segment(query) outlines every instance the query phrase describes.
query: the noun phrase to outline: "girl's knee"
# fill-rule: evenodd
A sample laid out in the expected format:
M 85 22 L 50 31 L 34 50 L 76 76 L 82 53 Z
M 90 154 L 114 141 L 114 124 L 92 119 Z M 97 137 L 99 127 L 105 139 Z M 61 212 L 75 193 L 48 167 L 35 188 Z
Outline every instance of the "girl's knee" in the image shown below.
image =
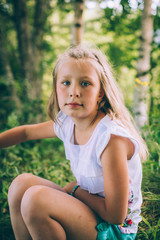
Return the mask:
M 15 178 L 12 182 L 9 188 L 8 195 L 8 202 L 10 206 L 16 202 L 19 203 L 20 200 L 21 202 L 21 199 L 24 193 L 28 187 L 33 177 L 33 175 L 28 173 L 24 173 L 20 175 Z
M 42 219 L 46 216 L 45 207 L 45 202 L 43 197 L 45 196 L 45 189 L 46 187 L 38 185 L 37 186 L 33 186 L 28 189 L 24 194 L 21 204 L 21 213 L 23 218 L 26 223 L 30 223 L 34 222 L 34 223 Z

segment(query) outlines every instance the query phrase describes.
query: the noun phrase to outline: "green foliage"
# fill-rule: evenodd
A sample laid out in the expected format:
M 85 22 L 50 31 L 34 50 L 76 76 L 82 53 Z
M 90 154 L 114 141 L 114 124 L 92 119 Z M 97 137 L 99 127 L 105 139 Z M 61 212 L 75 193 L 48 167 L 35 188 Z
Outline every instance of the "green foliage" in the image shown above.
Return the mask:
M 142 213 L 142 221 L 139 226 L 139 230 L 137 235 L 137 239 L 141 239 L 144 240 L 148 239 L 151 240 L 155 240 L 160 239 L 160 195 L 159 191 L 160 181 L 160 168 L 159 163 L 153 162 L 153 160 L 150 160 L 143 164 L 143 173 L 142 192 L 143 196 Z
M 63 187 L 67 182 L 75 180 L 73 176 L 70 169 L 69 162 L 65 158 L 64 149 L 61 141 L 57 139 L 45 139 L 47 140 L 37 141 L 33 142 L 33 141 L 25 143 L 12 147 L 6 149 L 2 149 L 0 153 L 0 174 L 1 178 L 0 185 L 0 239 L 12 239 L 12 231 L 9 218 L 9 212 L 7 200 L 8 190 L 9 186 L 14 178 L 20 174 L 25 172 L 32 173 L 43 178 L 50 180 Z M 5 238 L 6 233 L 6 229 L 8 233 Z M 11 234 L 10 237 L 8 234 Z
M 160 126 L 157 121 L 153 120 L 154 123 L 149 127 L 145 127 L 143 130 L 143 134 L 149 149 L 149 159 L 144 163 L 143 164 L 143 171 L 142 192 L 143 196 L 142 213 L 142 222 L 140 223 L 139 230 L 137 235 L 137 239 L 147 240 L 155 240 L 160 239 Z M 156 113 L 160 115 L 160 112 Z
M 0 116 L 1 128 L 4 128 L 6 125 L 7 117 L 8 113 L 12 112 L 14 108 L 14 103 L 10 101 L 10 97 L 12 88 L 11 84 L 5 79 L 4 78 L 0 78 L 0 99 L 1 97 L 0 102 Z

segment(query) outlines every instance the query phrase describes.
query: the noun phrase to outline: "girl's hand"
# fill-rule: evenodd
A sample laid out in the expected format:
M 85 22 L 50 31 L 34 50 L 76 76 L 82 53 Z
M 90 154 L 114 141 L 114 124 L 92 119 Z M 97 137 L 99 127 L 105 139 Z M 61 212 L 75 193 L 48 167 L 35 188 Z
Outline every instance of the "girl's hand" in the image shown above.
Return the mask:
M 67 184 L 63 189 L 66 193 L 70 194 L 75 186 L 77 185 L 77 181 L 73 181 L 73 182 Z

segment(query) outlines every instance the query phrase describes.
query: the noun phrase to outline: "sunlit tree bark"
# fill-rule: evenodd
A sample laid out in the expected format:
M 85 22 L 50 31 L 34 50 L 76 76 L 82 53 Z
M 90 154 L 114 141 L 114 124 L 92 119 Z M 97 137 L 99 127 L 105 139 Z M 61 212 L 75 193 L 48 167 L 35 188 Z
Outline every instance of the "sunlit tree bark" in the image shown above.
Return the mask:
M 151 46 L 153 34 L 153 21 L 151 5 L 152 4 L 152 0 L 144 0 L 144 9 L 142 14 L 141 23 L 141 34 L 140 43 L 139 56 L 137 66 L 137 73 L 135 89 L 134 100 L 134 116 L 137 127 L 140 128 L 147 124 L 148 124 L 148 96 L 147 98 L 148 92 L 149 75 L 150 65 L 150 60 Z
M 75 45 L 80 44 L 82 42 L 83 34 L 83 18 L 84 4 L 84 0 L 74 0 L 74 18 L 73 29 L 73 33 L 72 44 Z

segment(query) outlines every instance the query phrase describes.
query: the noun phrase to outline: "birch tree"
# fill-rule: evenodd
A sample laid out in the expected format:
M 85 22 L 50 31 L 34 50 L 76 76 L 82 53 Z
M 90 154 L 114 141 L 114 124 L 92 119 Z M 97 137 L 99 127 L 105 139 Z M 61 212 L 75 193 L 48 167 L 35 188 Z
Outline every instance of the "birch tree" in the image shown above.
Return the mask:
M 135 89 L 134 100 L 134 114 L 135 122 L 137 126 L 139 129 L 145 125 L 148 124 L 148 96 L 147 98 L 148 92 L 149 76 L 150 64 L 150 60 L 151 46 L 153 34 L 153 21 L 151 5 L 152 4 L 152 0 L 144 0 L 144 8 L 142 13 L 141 22 L 141 32 L 140 43 L 139 56 L 137 64 L 137 72 Z
M 82 42 L 83 34 L 83 18 L 84 4 L 84 0 L 74 0 L 74 19 L 73 28 L 73 32 L 72 36 L 73 36 L 72 40 L 72 44 L 75 45 L 80 44 Z

